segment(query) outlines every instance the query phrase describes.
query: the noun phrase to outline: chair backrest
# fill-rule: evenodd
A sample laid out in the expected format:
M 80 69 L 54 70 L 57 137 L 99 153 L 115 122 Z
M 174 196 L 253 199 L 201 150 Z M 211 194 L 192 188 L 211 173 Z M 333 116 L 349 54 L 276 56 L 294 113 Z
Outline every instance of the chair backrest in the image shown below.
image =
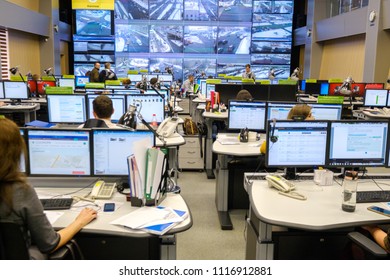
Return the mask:
M 15 223 L 11 222 L 0 222 L 0 259 L 5 260 L 26 260 L 31 259 L 27 248 L 26 243 L 19 225 Z
M 104 121 L 100 119 L 88 119 L 85 123 L 83 127 L 84 128 L 92 128 L 97 127 L 104 128 L 108 128 L 108 127 Z

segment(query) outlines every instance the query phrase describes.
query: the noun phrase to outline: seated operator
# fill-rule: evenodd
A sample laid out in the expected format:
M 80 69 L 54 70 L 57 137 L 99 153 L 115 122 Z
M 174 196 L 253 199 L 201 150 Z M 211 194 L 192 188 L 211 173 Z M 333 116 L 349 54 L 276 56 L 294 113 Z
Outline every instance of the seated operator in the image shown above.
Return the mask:
M 104 95 L 98 95 L 93 101 L 93 114 L 94 118 L 100 120 L 104 121 L 104 122 L 108 128 L 120 128 L 115 124 L 111 122 L 111 117 L 114 112 L 113 104 L 111 99 L 108 96 Z M 83 129 L 88 121 L 87 119 L 87 122 L 83 124 L 78 127 Z
M 249 91 L 244 89 L 243 89 L 241 90 L 237 93 L 237 94 L 235 99 L 237 100 L 241 100 L 246 101 L 253 100 L 253 98 Z
M 289 120 L 294 120 L 292 119 L 301 120 L 314 120 L 314 118 L 312 115 L 312 107 L 309 106 L 305 104 L 297 104 L 290 110 L 288 115 L 287 118 Z M 264 141 L 261 146 L 260 149 L 261 154 L 265 154 L 266 152 L 266 141 Z

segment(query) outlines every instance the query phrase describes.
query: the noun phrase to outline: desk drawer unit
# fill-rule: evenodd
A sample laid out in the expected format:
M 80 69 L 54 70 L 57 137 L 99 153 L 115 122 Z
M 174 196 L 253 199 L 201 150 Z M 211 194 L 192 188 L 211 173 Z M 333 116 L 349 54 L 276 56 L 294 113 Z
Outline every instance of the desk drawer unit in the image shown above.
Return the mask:
M 202 146 L 203 148 L 204 137 L 200 138 L 202 139 L 202 143 L 201 144 L 198 136 L 184 136 L 185 140 L 186 140 L 186 144 L 182 146 L 180 146 L 179 151 L 179 168 L 182 169 L 204 169 L 204 163 L 200 150 Z

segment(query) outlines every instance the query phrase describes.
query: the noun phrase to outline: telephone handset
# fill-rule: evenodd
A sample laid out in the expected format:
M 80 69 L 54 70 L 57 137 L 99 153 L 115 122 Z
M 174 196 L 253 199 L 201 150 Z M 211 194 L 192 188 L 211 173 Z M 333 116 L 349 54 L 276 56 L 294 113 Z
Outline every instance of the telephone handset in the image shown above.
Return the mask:
M 274 187 L 280 191 L 284 192 L 288 192 L 294 189 L 295 188 L 294 184 L 290 182 L 281 176 L 279 175 L 266 175 L 266 180 L 267 180 L 270 187 Z
M 277 189 L 279 194 L 290 197 L 296 199 L 302 200 L 306 200 L 306 196 L 303 195 L 299 193 L 292 191 L 295 189 L 295 185 L 291 182 L 279 175 L 266 175 L 265 179 L 268 181 L 268 185 Z
M 167 138 L 174 134 L 174 133 L 176 130 L 179 120 L 177 117 L 170 117 L 166 119 L 159 125 L 159 126 L 156 132 L 161 136 L 162 136 L 165 138 Z
M 116 183 L 107 183 L 102 180 L 100 180 L 96 182 L 91 192 L 91 197 L 94 199 L 107 199 L 111 198 L 115 189 L 116 185 Z

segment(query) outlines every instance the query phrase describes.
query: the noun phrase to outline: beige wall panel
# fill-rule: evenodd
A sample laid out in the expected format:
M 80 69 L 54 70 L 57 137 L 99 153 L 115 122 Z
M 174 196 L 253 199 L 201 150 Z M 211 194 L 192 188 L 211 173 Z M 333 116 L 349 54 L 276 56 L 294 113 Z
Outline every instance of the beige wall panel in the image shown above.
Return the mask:
M 362 82 L 363 76 L 365 48 L 365 35 L 357 35 L 354 36 L 327 41 L 323 43 L 323 52 L 321 64 L 320 77 L 312 77 L 310 78 L 326 79 L 337 78 L 344 79 L 350 75 L 357 82 Z
M 18 66 L 21 74 L 26 75 L 30 70 L 32 74 L 37 74 L 42 75 L 42 70 L 40 66 L 40 59 L 39 40 L 38 36 L 18 31 L 13 30 L 9 30 L 9 45 L 10 65 L 11 67 Z
M 39 10 L 39 1 L 37 0 L 8 0 L 8 2 L 12 3 L 25 8 L 31 10 L 38 12 Z
M 69 54 L 68 47 L 69 43 L 64 41 L 60 41 L 60 54 L 61 70 L 61 74 L 69 74 Z

